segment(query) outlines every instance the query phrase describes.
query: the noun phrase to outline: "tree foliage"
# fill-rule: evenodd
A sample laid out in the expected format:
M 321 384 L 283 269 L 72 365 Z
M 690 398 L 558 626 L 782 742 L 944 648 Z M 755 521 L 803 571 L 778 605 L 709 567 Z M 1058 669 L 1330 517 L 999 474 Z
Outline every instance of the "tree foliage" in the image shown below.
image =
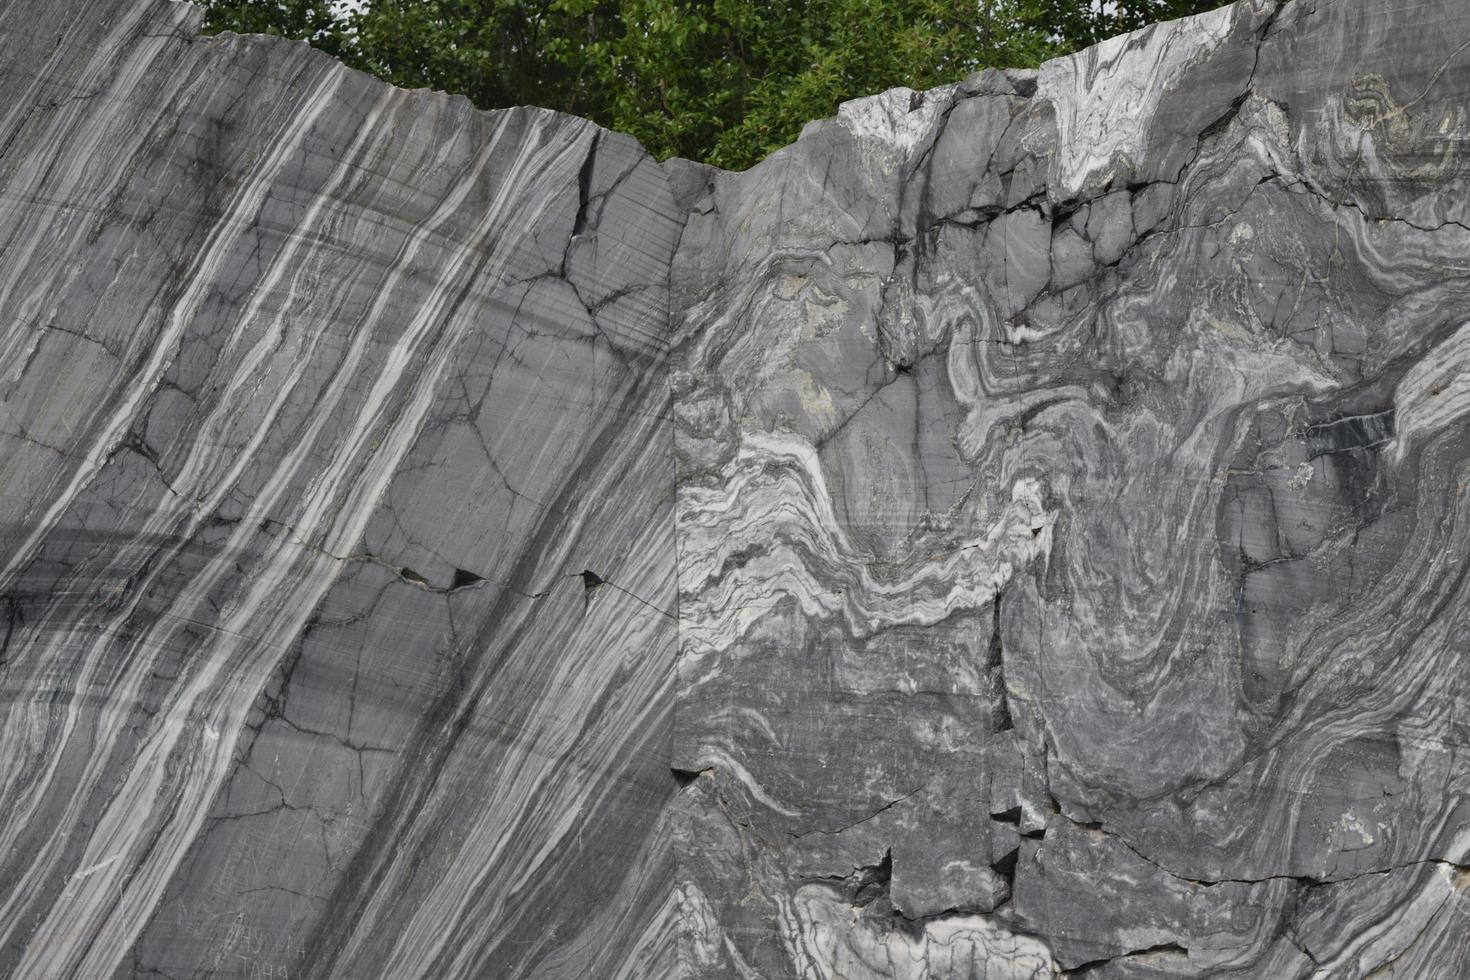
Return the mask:
M 683 156 L 739 170 L 794 139 L 805 121 L 828 116 L 845 100 L 899 85 L 920 89 L 957 80 L 979 67 L 1028 67 L 1123 31 L 1220 5 L 1221 0 L 896 0 L 371 0 L 350 8 L 326 0 L 203 0 L 209 30 L 272 34 L 306 40 L 357 67 L 402 86 L 434 88 L 465 95 L 484 109 L 529 104 L 575 113 L 636 137 L 658 157 Z

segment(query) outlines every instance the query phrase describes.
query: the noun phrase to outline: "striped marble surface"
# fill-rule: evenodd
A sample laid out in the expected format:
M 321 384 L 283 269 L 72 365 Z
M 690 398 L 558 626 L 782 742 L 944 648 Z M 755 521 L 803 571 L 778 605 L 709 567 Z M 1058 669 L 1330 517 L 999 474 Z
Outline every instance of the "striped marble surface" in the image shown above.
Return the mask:
M 1032 72 L 986 72 L 927 94 L 898 90 L 854 102 L 745 174 L 653 160 L 632 140 L 538 108 L 479 113 L 461 98 L 393 89 L 279 38 L 200 35 L 197 10 L 169 0 L 0 0 L 0 583 L 0 975 L 22 978 L 609 978 L 1456 977 L 1470 974 L 1470 173 L 1470 11 L 1455 0 L 1254 0 L 1117 39 Z
M 676 788 L 666 762 L 674 647 L 673 482 L 664 362 L 668 264 L 681 223 L 659 167 L 632 141 L 542 110 L 477 113 L 465 100 L 391 89 L 302 46 L 256 37 L 200 38 L 194 7 L 146 2 L 9 3 L 0 12 L 6 103 L 0 123 L 0 268 L 5 646 L 0 686 L 0 973 L 18 977 L 550 976 L 601 966 L 634 977 L 659 949 L 658 912 L 672 872 L 658 822 Z

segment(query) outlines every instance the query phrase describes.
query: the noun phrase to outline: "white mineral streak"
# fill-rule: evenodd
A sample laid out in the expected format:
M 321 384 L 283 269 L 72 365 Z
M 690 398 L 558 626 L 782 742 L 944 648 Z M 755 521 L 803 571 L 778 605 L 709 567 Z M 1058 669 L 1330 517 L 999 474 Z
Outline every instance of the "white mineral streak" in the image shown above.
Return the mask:
M 853 908 L 827 888 L 808 884 L 780 903 L 779 923 L 782 939 L 801 980 L 926 980 L 937 977 L 966 977 L 975 980 L 1038 980 L 1057 976 L 1058 968 L 1045 945 L 1032 937 L 1016 935 L 981 915 L 955 915 L 924 923 L 915 930 L 889 930 L 866 923 L 854 923 Z
M 1078 193 L 1092 176 L 1106 173 L 1119 155 L 1137 164 L 1148 150 L 1150 129 L 1160 99 L 1200 57 L 1211 52 L 1228 36 L 1237 8 L 1229 5 L 1188 19 L 1155 25 L 1137 33 L 1111 38 L 1076 54 L 1043 63 L 1038 79 L 1038 97 L 1053 105 L 1057 130 L 1056 154 L 1052 162 L 1051 180 L 1053 192 L 1062 198 Z
M 871 141 L 900 153 L 909 153 L 933 135 L 935 125 L 950 106 L 953 86 L 943 86 L 921 93 L 900 86 L 878 94 L 844 102 L 839 106 L 836 116 L 837 123 L 859 141 Z
M 927 556 L 896 573 L 875 571 L 872 557 L 852 544 L 837 518 L 816 451 L 804 440 L 777 433 L 747 433 L 717 485 L 684 488 L 681 569 L 687 591 L 681 604 L 681 634 L 685 656 L 701 660 L 730 647 L 784 597 L 797 601 L 804 616 L 818 620 L 839 616 L 856 637 L 901 625 L 930 625 L 988 604 L 1019 567 L 1048 554 L 1055 515 L 1046 511 L 1038 479 L 1022 478 L 1012 487 L 1009 504 L 983 536 L 959 542 L 948 554 Z M 763 552 L 734 574 L 720 574 L 731 555 L 758 548 Z
M 1400 382 L 1395 393 L 1397 434 L 1392 449 L 1393 459 L 1401 462 L 1414 444 L 1455 423 L 1470 412 L 1470 323 L 1462 326 L 1411 367 Z

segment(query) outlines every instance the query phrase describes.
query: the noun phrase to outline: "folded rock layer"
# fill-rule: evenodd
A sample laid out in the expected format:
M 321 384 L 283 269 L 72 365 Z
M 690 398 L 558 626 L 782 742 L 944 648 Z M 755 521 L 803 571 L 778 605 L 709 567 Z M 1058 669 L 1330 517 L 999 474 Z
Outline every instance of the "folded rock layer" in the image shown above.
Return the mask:
M 744 174 L 649 157 L 632 139 L 538 108 L 480 113 L 461 98 L 390 88 L 296 42 L 200 32 L 200 13 L 184 3 L 0 2 L 0 474 L 0 973 L 21 978 L 332 977 L 620 978 L 1445 977 L 1470 975 L 1470 324 L 1470 12 L 1454 1 L 1254 0 L 1122 37 L 1030 72 L 983 72 L 951 87 L 859 99 Z

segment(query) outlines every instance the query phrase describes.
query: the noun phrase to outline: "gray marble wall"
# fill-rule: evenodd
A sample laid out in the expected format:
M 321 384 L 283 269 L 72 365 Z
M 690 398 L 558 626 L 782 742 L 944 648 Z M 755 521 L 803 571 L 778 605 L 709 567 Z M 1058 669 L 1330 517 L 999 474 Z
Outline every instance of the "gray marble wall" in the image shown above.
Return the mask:
M 1115 40 L 1032 72 L 985 72 L 949 88 L 864 98 L 744 174 L 649 158 L 632 140 L 541 109 L 476 112 L 461 98 L 389 88 L 295 42 L 199 33 L 198 11 L 166 0 L 0 0 L 0 706 L 0 974 L 21 978 L 346 977 L 605 978 L 1458 977 L 1470 975 L 1470 284 L 1470 10 L 1456 0 L 1254 0 Z

